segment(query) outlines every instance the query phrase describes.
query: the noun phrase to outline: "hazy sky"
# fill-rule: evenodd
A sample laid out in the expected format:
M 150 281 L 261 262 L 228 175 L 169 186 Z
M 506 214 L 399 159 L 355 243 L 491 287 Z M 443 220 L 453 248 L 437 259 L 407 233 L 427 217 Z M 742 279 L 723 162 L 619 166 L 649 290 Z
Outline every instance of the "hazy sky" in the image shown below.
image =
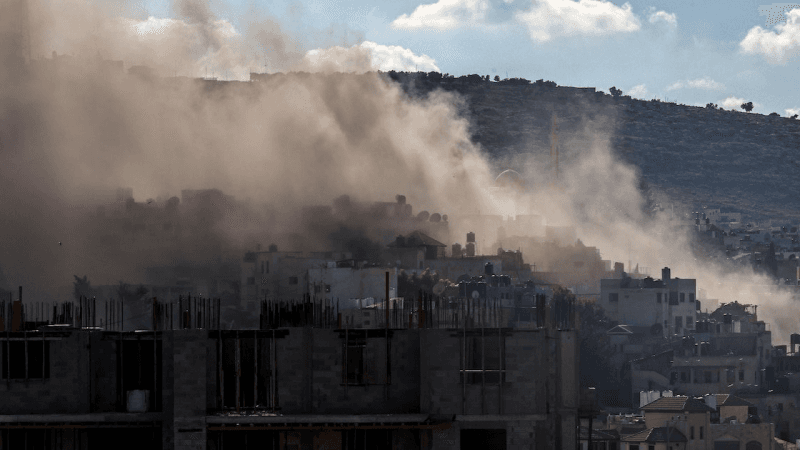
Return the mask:
M 800 5 L 788 3 L 763 4 L 743 0 L 691 2 L 687 1 L 647 0 L 627 3 L 598 0 L 426 0 L 402 0 L 391 2 L 288 0 L 213 0 L 211 7 L 217 17 L 228 22 L 237 33 L 255 16 L 270 17 L 295 36 L 304 51 L 336 45 L 347 47 L 362 43 L 373 51 L 373 62 L 384 69 L 433 70 L 459 75 L 472 73 L 551 80 L 561 85 L 592 86 L 607 92 L 612 85 L 635 97 L 701 105 L 711 102 L 729 109 L 749 100 L 755 104 L 755 112 L 785 114 L 800 112 L 797 84 L 800 46 Z M 180 19 L 169 0 L 147 0 L 136 8 L 135 17 L 140 20 L 150 17 Z

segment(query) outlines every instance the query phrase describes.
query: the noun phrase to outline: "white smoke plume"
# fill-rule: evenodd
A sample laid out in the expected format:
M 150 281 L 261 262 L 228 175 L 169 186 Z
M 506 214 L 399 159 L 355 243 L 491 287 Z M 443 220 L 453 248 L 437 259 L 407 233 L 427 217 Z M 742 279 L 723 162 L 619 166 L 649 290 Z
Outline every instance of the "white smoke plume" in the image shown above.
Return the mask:
M 369 49 L 338 42 L 347 66 L 362 74 L 276 75 L 261 82 L 220 85 L 177 79 L 142 77 L 102 70 L 100 60 L 123 60 L 126 67 L 145 64 L 164 76 L 204 76 L 207 69 L 216 76 L 237 79 L 257 67 L 273 71 L 340 69 L 337 52 L 326 52 L 331 66 L 309 67 L 306 47 L 269 16 L 253 19 L 237 31 L 201 0 L 180 0 L 173 5 L 177 19 L 160 19 L 122 14 L 83 0 L 29 0 L 26 31 L 16 21 L 1 20 L 0 58 L 0 229 L 6 238 L 0 245 L 0 264 L 9 284 L 31 286 L 31 292 L 45 297 L 76 275 L 91 273 L 99 283 L 135 278 L 147 264 L 172 262 L 178 256 L 153 246 L 130 253 L 97 252 L 90 220 L 94 193 L 130 186 L 137 198 L 178 195 L 181 189 L 218 188 L 230 195 L 268 204 L 290 219 L 298 206 L 327 204 L 344 193 L 363 200 L 386 200 L 403 193 L 418 209 L 504 215 L 539 213 L 550 224 L 575 226 L 580 239 L 599 248 L 605 259 L 632 261 L 654 269 L 670 265 L 674 277 L 695 278 L 711 299 L 761 304 L 760 317 L 773 322 L 783 338 L 792 330 L 796 306 L 785 294 L 758 294 L 765 280 L 750 273 L 728 270 L 693 258 L 684 227 L 666 215 L 647 216 L 636 169 L 618 160 L 609 142 L 618 117 L 586 118 L 577 126 L 561 129 L 564 154 L 559 181 L 549 188 L 546 145 L 531 143 L 529 154 L 520 155 L 515 166 L 527 177 L 540 180 L 513 201 L 499 199 L 489 189 L 497 171 L 470 137 L 469 122 L 456 96 L 438 91 L 423 99 L 410 99 L 399 87 L 374 73 L 361 73 L 375 68 Z M 236 243 L 246 242 L 251 222 L 223 224 Z M 183 248 L 184 255 L 203 254 L 200 248 Z M 30 36 L 26 47 L 19 38 L 24 30 Z M 48 58 L 52 51 L 69 57 Z M 29 52 L 34 61 L 24 64 Z

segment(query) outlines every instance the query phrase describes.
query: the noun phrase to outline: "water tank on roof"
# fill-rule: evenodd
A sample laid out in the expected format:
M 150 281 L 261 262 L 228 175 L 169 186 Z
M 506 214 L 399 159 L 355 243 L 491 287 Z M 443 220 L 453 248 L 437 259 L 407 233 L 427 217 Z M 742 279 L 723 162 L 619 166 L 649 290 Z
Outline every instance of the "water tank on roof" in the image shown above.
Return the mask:
M 474 243 L 475 241 L 475 233 L 473 232 L 468 232 L 466 237 L 468 245 L 470 243 Z
M 469 242 L 466 246 L 466 256 L 471 257 L 475 256 L 475 243 L 473 242 Z
M 485 274 L 488 275 L 493 275 L 493 265 L 491 262 L 487 262 L 485 265 Z
M 456 243 L 452 245 L 452 257 L 461 257 L 462 255 L 462 246 L 458 243 Z
M 429 221 L 435 223 L 437 223 L 441 221 L 442 217 L 439 213 L 434 213 L 430 215 Z
M 417 216 L 418 219 L 422 221 L 425 221 L 429 219 L 430 215 L 427 211 L 421 211 Z

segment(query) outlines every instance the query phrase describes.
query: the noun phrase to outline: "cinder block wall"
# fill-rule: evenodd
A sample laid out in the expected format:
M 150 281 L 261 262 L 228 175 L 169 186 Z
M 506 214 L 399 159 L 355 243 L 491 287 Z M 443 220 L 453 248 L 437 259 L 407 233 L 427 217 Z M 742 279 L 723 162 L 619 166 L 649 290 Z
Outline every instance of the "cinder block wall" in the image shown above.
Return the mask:
M 164 370 L 172 372 L 172 412 L 171 417 L 165 414 L 162 435 L 165 448 L 173 448 L 177 450 L 204 450 L 206 446 L 205 418 L 207 411 L 207 385 L 206 372 L 208 363 L 207 358 L 214 341 L 208 338 L 208 330 L 178 330 L 165 334 L 169 336 L 164 340 L 172 340 L 167 345 L 172 347 L 172 359 L 165 358 L 165 367 L 170 364 L 172 369 Z M 166 404 L 168 399 L 164 398 Z
M 374 414 L 407 413 L 419 412 L 419 333 L 414 330 L 393 330 L 390 338 L 391 372 L 391 385 L 385 385 L 386 375 L 386 340 L 382 337 L 368 337 L 365 358 L 367 370 L 364 385 L 343 385 L 342 375 L 344 356 L 344 340 L 336 330 L 304 328 L 291 328 L 287 337 L 277 340 L 279 405 L 283 414 Z
M 322 414 L 338 413 L 361 414 L 391 414 L 419 412 L 419 333 L 415 330 L 393 330 L 390 334 L 390 384 L 386 384 L 387 378 L 386 337 L 368 337 L 365 352 L 366 373 L 364 385 L 351 385 L 345 386 L 342 382 L 343 356 L 345 340 L 334 330 L 314 329 L 312 335 L 313 360 L 311 366 L 313 373 L 312 384 L 312 412 Z
M 543 331 L 516 330 L 505 336 L 505 382 L 502 386 L 494 385 L 468 384 L 465 390 L 460 381 L 462 335 L 458 331 L 438 330 L 422 330 L 420 341 L 421 386 L 420 390 L 422 411 L 437 414 L 545 414 L 545 391 L 549 364 Z M 551 380 L 554 388 L 556 380 Z
M 90 396 L 88 379 L 89 369 L 89 333 L 70 333 L 72 334 L 49 342 L 50 352 L 50 377 L 46 379 L 12 380 L 0 380 L 0 414 L 80 414 L 89 413 Z M 92 348 L 92 358 L 97 361 L 100 355 L 95 353 L 96 348 Z M 0 355 L 5 360 L 6 354 Z M 28 336 L 35 339 L 33 334 Z

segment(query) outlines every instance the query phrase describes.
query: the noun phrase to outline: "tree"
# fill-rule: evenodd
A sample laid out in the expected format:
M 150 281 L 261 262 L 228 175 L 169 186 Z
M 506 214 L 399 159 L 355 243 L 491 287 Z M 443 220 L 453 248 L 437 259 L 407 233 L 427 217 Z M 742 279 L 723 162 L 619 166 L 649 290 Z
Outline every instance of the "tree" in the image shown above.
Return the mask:
M 609 90 L 610 94 L 615 98 L 617 98 L 621 96 L 622 95 L 622 91 L 618 89 L 614 86 L 612 86 Z
M 712 109 L 716 110 L 719 109 L 718 105 L 713 103 L 709 103 L 704 106 L 708 109 Z
M 74 275 L 73 290 L 73 295 L 76 301 L 83 297 L 91 297 L 92 293 L 92 289 L 89 281 L 87 276 L 79 277 L 76 275 Z
M 771 117 L 779 117 L 779 114 L 775 112 L 771 113 L 768 115 Z
M 406 298 L 415 299 L 420 291 L 429 295 L 433 295 L 433 288 L 440 280 L 440 276 L 435 272 L 431 272 L 430 269 L 426 269 L 421 274 L 411 273 L 401 270 L 398 276 L 398 296 Z
M 792 119 L 796 119 L 798 118 L 798 114 L 795 114 L 790 117 Z
M 752 111 L 754 107 L 752 102 L 748 102 L 740 105 L 741 108 L 747 112 L 748 112 Z
M 142 299 L 149 292 L 147 288 L 143 285 L 141 285 L 136 288 L 122 281 L 119 281 L 119 285 L 117 289 L 117 294 L 121 300 L 127 302 L 134 301 L 138 301 Z
M 500 80 L 500 79 L 499 75 L 495 75 L 494 80 L 495 82 L 499 82 Z

